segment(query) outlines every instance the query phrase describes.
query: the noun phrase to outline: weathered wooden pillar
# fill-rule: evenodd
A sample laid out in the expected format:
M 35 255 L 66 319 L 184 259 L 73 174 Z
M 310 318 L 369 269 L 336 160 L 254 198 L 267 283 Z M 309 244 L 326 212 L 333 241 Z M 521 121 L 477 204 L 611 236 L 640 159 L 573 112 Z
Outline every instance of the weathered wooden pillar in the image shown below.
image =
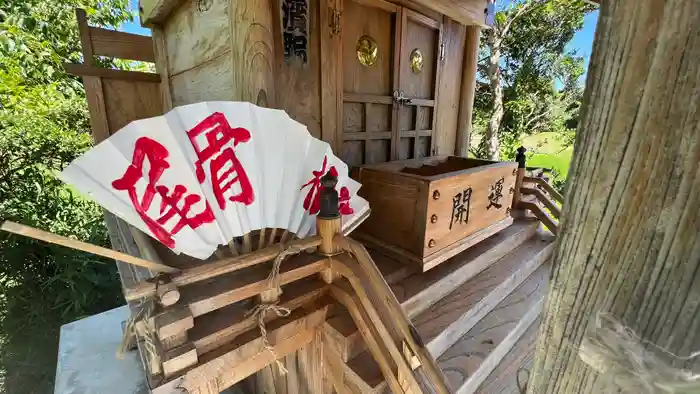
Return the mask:
M 481 27 L 474 25 L 466 27 L 465 51 L 464 52 L 462 83 L 461 87 L 459 116 L 457 134 L 456 155 L 464 157 L 468 157 L 470 140 L 472 125 L 473 106 L 476 86 L 477 66 Z
M 580 126 L 578 131 L 558 244 L 555 254 L 549 294 L 528 389 L 528 393 L 602 393 L 604 377 L 580 360 L 579 348 L 589 324 L 599 311 L 607 311 L 642 338 L 681 356 L 700 350 L 700 15 L 697 0 L 641 0 L 637 1 L 603 1 L 589 70 Z

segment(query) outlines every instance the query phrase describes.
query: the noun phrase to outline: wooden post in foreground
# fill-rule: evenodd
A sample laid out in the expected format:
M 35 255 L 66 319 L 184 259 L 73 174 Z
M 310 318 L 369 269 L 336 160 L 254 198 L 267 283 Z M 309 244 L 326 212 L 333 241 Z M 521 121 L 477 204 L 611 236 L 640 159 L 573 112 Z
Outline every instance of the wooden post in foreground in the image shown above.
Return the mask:
M 478 56 L 480 40 L 481 27 L 474 25 L 466 27 L 465 49 L 464 52 L 462 81 L 460 95 L 460 103 L 456 147 L 455 151 L 458 156 L 468 157 L 471 135 L 472 126 L 473 108 L 476 86 Z
M 684 357 L 700 349 L 700 130 L 700 13 L 697 0 L 642 0 L 638 1 L 603 1 L 589 70 L 580 126 L 578 130 L 558 243 L 554 253 L 550 287 L 527 393 L 602 393 L 607 378 L 595 371 L 610 365 L 591 366 L 581 361 L 579 350 L 587 328 L 598 312 L 606 311 L 643 339 Z M 698 373 L 698 358 L 684 366 Z

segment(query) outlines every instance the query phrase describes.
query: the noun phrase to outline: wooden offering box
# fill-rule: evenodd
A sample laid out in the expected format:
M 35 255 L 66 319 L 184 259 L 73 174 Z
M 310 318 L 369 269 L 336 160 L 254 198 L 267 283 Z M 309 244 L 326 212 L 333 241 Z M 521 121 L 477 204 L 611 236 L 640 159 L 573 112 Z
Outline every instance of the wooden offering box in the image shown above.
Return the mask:
M 433 267 L 511 224 L 510 210 L 517 166 L 517 162 L 494 162 L 450 156 L 438 156 L 364 166 L 355 171 L 355 177 L 363 184 L 360 194 L 370 202 L 372 213 L 353 235 L 401 261 L 420 265 L 424 271 Z

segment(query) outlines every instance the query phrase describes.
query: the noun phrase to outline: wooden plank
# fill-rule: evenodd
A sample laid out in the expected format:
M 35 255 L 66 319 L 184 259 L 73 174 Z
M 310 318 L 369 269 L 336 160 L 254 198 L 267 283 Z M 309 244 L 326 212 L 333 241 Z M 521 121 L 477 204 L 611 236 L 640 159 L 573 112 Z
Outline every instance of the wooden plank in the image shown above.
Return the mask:
M 160 91 L 161 95 L 161 107 L 164 113 L 172 109 L 173 108 L 172 99 L 172 95 L 170 85 L 169 63 L 167 49 L 167 44 L 165 40 L 165 36 L 162 28 L 158 26 L 154 26 L 151 30 L 152 33 L 153 49 L 155 60 L 155 65 L 157 73 L 160 75 L 161 79 Z
M 539 275 L 546 274 L 548 267 L 541 267 L 545 260 L 551 256 L 553 246 L 550 241 L 544 242 L 538 239 L 531 239 L 470 280 L 462 283 L 443 298 L 416 316 L 412 320 L 425 343 L 432 356 L 438 358 L 449 348 L 490 313 L 523 282 L 533 280 L 528 278 L 539 269 Z M 376 365 L 368 360 L 366 356 L 359 355 L 357 360 L 351 360 L 348 365 L 377 392 L 381 389 L 382 383 Z
M 383 104 L 390 105 L 393 103 L 393 99 L 390 97 L 370 94 L 348 93 L 343 93 L 343 101 L 353 103 L 360 103 Z
M 155 62 L 155 58 L 152 46 L 152 41 L 151 37 L 135 34 L 105 29 L 98 27 L 88 27 L 94 55 L 147 62 Z
M 340 31 L 334 32 L 335 23 L 339 30 L 341 21 L 340 15 L 342 2 L 334 0 L 319 0 L 320 26 L 320 48 L 321 64 L 320 69 L 321 85 L 321 127 L 322 139 L 330 144 L 335 152 L 339 152 L 341 148 L 342 118 L 342 62 L 341 39 Z
M 231 99 L 235 101 L 246 101 L 266 107 L 276 107 L 275 101 L 276 96 L 274 71 L 275 57 L 273 51 L 275 38 L 272 33 L 274 30 L 270 4 L 265 1 L 237 1 L 233 2 L 227 2 L 229 7 L 229 17 L 231 61 L 232 80 L 233 78 Z
M 397 374 L 403 378 L 399 380 L 400 384 L 403 379 L 406 385 L 404 391 L 411 392 L 420 392 L 420 390 L 408 362 L 404 357 L 402 351 L 397 347 L 397 343 L 402 343 L 397 337 L 395 328 L 391 333 L 381 320 L 380 311 L 382 310 L 380 298 L 372 297 L 365 291 L 362 282 L 346 264 L 342 259 L 332 261 L 332 267 L 345 277 L 348 281 L 334 284 L 332 290 L 333 294 L 336 295 L 335 288 L 339 289 L 347 294 L 355 293 L 352 296 L 355 301 L 356 307 L 358 302 L 362 307 L 360 313 L 366 321 L 371 322 L 371 329 L 378 335 L 389 355 L 394 361 L 398 369 Z M 355 321 L 356 325 L 361 324 L 355 320 L 356 316 L 348 309 Z M 363 336 L 366 344 L 366 338 Z
M 269 283 L 267 279 L 272 263 L 249 268 L 221 276 L 212 281 L 195 283 L 181 289 L 181 303 L 188 306 L 194 317 L 200 316 L 244 299 L 249 298 L 269 289 Z M 313 275 L 328 267 L 328 259 L 316 256 L 303 254 L 285 261 L 278 277 L 278 284 L 283 285 Z
M 481 29 L 477 26 L 467 26 L 463 57 L 461 86 L 459 102 L 459 118 L 457 126 L 457 144 L 455 154 L 466 158 L 469 154 L 470 141 L 472 125 L 473 107 L 476 90 L 477 66 Z
M 525 333 L 535 322 L 539 318 L 544 300 L 544 296 L 533 306 L 517 324 L 515 327 L 503 340 L 483 361 L 478 370 L 457 390 L 456 394 L 473 394 L 486 379 L 490 373 L 494 370 L 503 359 L 513 348 Z
M 540 324 L 540 318 L 538 318 L 530 327 L 477 390 L 478 394 L 522 394 L 522 388 L 527 382 L 528 377 L 532 367 L 533 356 Z
M 79 64 L 65 63 L 63 66 L 66 72 L 73 75 L 82 76 L 89 76 L 123 80 L 132 81 L 142 81 L 147 82 L 160 83 L 161 80 L 159 74 L 132 71 L 128 71 L 95 67 Z
M 361 310 L 351 296 L 338 288 L 334 285 L 331 285 L 331 291 L 334 297 L 349 311 L 358 327 L 358 329 L 369 348 L 373 358 L 377 361 L 379 368 L 387 381 L 389 386 L 394 393 L 404 393 L 398 381 L 394 371 L 395 366 L 392 362 L 392 358 L 385 354 L 385 350 L 381 346 L 381 342 L 378 341 L 370 325 L 368 324 L 369 318 L 361 313 Z
M 409 9 L 405 10 L 407 17 L 425 26 L 436 30 L 440 28 L 441 23 L 434 19 L 414 11 Z
M 393 93 L 401 90 L 401 59 L 403 40 L 405 35 L 407 20 L 406 16 L 401 7 L 395 15 L 393 38 L 394 46 L 392 72 L 393 82 L 392 80 Z M 399 119 L 401 104 L 394 101 L 392 104 L 392 113 L 391 130 L 392 134 L 390 152 L 391 161 L 399 158 L 398 152 L 399 136 Z
M 110 130 L 112 134 L 129 124 L 131 121 L 163 115 L 163 107 L 161 103 L 161 96 L 160 85 L 155 83 L 139 81 L 131 81 L 111 79 L 104 79 L 103 83 L 105 107 L 108 114 L 108 122 Z
M 227 274 L 271 260 L 286 249 L 290 247 L 306 249 L 315 247 L 320 245 L 321 240 L 319 236 L 315 236 L 293 241 L 287 244 L 279 243 L 275 244 L 246 255 L 236 256 L 182 270 L 178 275 L 173 275 L 170 279 L 175 285 L 179 287 L 214 278 L 222 275 Z M 156 288 L 156 284 L 151 282 L 142 282 L 133 287 L 125 289 L 125 297 L 128 301 L 155 295 Z
M 103 85 L 100 77 L 90 76 L 82 76 L 90 116 L 91 132 L 94 142 L 98 143 L 106 139 L 111 135 L 108 121 L 107 112 L 105 107 Z
M 321 129 L 322 117 L 326 115 L 321 113 L 321 100 L 322 90 L 327 88 L 321 84 L 321 67 L 320 46 L 321 35 L 319 21 L 319 4 L 328 0 L 309 0 L 308 5 L 308 42 L 307 63 L 303 63 L 301 59 L 297 57 L 288 60 L 284 58 L 284 52 L 281 28 L 281 23 L 273 23 L 275 48 L 274 56 L 276 63 L 275 79 L 276 95 L 274 99 L 275 107 L 286 111 L 291 118 L 305 125 L 314 138 L 323 138 Z M 271 1 L 270 5 L 273 21 L 281 21 L 281 2 Z
M 393 13 L 397 12 L 399 7 L 394 4 L 387 1 L 381 0 L 349 0 L 359 4 L 365 6 L 378 8 L 388 12 Z
M 343 365 L 344 363 L 339 354 L 329 346 L 325 346 L 324 349 L 324 359 L 333 387 L 338 394 L 351 394 L 351 392 L 345 384 L 344 381 L 344 370 Z M 323 342 L 327 344 L 327 341 Z
M 161 264 L 146 260 L 110 249 L 61 236 L 17 223 L 9 221 L 4 221 L 0 227 L 1 230 L 55 244 L 91 253 L 108 258 L 147 268 L 154 271 L 160 272 L 173 273 L 178 272 L 177 269 Z
M 438 358 L 439 365 L 443 369 L 452 389 L 459 392 L 466 393 L 473 392 L 485 379 L 495 366 L 507 353 L 537 317 L 541 310 L 542 302 L 547 290 L 547 286 L 549 266 L 544 264 L 512 293 L 505 298 L 498 306 L 483 318 L 465 335 Z
M 210 61 L 230 51 L 230 37 L 229 18 L 230 6 L 228 0 L 212 0 L 207 3 L 209 9 L 205 12 L 198 11 L 201 3 L 196 1 L 183 2 L 182 6 L 177 8 L 162 25 L 166 46 L 166 52 L 168 56 L 168 71 L 170 75 L 174 76 Z
M 546 261 L 551 255 L 554 248 L 553 243 L 539 239 L 531 239 L 493 265 L 462 286 L 455 290 L 415 318 L 413 321 L 424 340 L 428 343 L 427 347 L 433 356 L 437 357 L 442 354 L 473 327 L 510 294 Z
M 523 182 L 533 183 L 541 187 L 553 198 L 562 205 L 564 202 L 564 197 L 545 180 L 545 179 L 537 177 L 524 177 Z
M 539 222 L 532 220 L 523 220 L 516 223 L 499 233 L 454 257 L 449 261 L 427 272 L 418 272 L 404 278 L 394 280 L 383 271 L 384 276 L 408 317 L 412 319 L 445 297 L 464 283 L 474 277 L 530 238 L 536 233 Z M 366 349 L 352 320 L 346 315 L 341 313 L 327 321 L 326 329 L 331 332 L 336 341 L 344 360 L 348 360 Z M 371 254 L 376 263 L 381 256 L 387 261 L 395 261 L 375 253 Z
M 446 296 L 463 283 L 471 279 L 525 242 L 536 233 L 538 226 L 536 221 L 523 220 L 517 222 L 500 232 L 486 239 L 427 272 L 415 274 L 392 286 L 392 290 L 400 301 L 405 312 L 411 319 L 426 310 Z
M 387 139 L 391 138 L 391 132 L 373 132 L 369 133 L 365 132 L 344 132 L 343 135 L 343 139 L 346 141 L 358 140 L 367 141 L 374 139 Z
M 231 65 L 232 59 L 230 51 L 197 66 L 175 75 L 171 75 L 171 86 L 173 105 L 178 106 L 195 103 L 202 101 L 229 101 L 233 100 L 233 82 L 231 72 Z
M 558 226 L 551 217 L 540 208 L 537 204 L 530 202 L 521 201 L 517 204 L 519 209 L 526 209 L 533 213 L 537 219 L 541 221 L 547 228 L 550 231 L 556 236 L 558 232 Z
M 252 330 L 249 334 L 241 336 L 233 342 L 201 357 L 199 365 L 187 371 L 184 376 L 172 380 L 153 390 L 154 394 L 169 394 L 177 387 L 182 387 L 189 393 L 208 393 L 207 389 L 213 387 L 220 392 L 275 361 L 274 354 L 265 348 L 259 331 Z M 278 319 L 270 324 L 268 330 L 268 338 L 277 357 L 283 357 L 300 349 L 314 339 L 316 328 L 324 319 L 327 307 L 323 306 L 306 314 L 295 312 L 287 318 Z
M 224 344 L 229 342 L 241 334 L 258 326 L 258 318 L 247 314 L 251 306 L 238 304 L 225 307 L 218 310 L 201 316 L 196 319 L 194 326 L 188 333 L 190 339 L 200 354 L 209 352 Z M 293 311 L 323 296 L 326 291 L 323 283 L 314 278 L 309 278 L 301 281 L 291 283 L 285 286 L 279 303 L 280 307 L 288 308 Z M 276 318 L 275 314 L 267 314 L 264 320 L 266 323 Z
M 99 77 L 91 76 L 83 76 L 83 81 L 90 114 L 90 121 L 93 139 L 96 143 L 108 138 L 110 134 L 109 126 L 107 120 L 107 113 L 105 107 L 102 81 Z M 90 31 L 87 22 L 85 10 L 79 8 L 75 10 L 78 25 L 82 51 L 85 64 L 89 66 L 94 65 L 94 61 L 92 45 L 90 37 Z
M 412 352 L 418 357 L 429 380 L 435 390 L 439 394 L 447 394 L 449 391 L 446 386 L 445 380 L 435 361 L 430 355 L 425 347 L 417 343 L 411 331 L 412 325 L 402 310 L 398 301 L 387 285 L 364 246 L 356 241 L 340 236 L 336 236 L 335 240 L 343 245 L 343 249 L 353 254 L 359 264 L 355 265 L 357 269 L 361 269 L 367 280 L 369 287 L 374 294 L 378 294 L 384 302 L 380 304 L 388 310 L 388 317 L 401 335 L 400 339 L 407 342 Z
M 457 21 L 464 25 L 477 25 L 483 27 L 488 27 L 485 23 L 485 17 L 484 10 L 487 6 L 486 0 L 464 0 L 460 1 L 448 0 L 412 0 L 417 4 L 424 6 Z
M 162 24 L 170 15 L 175 8 L 183 2 L 183 0 L 139 0 L 140 19 L 143 26 L 150 26 L 156 24 Z
M 560 218 L 561 214 L 561 208 L 553 201 L 546 195 L 540 190 L 535 188 L 526 188 L 521 188 L 521 193 L 525 195 L 534 195 L 537 199 L 540 202 L 550 211 L 555 218 Z

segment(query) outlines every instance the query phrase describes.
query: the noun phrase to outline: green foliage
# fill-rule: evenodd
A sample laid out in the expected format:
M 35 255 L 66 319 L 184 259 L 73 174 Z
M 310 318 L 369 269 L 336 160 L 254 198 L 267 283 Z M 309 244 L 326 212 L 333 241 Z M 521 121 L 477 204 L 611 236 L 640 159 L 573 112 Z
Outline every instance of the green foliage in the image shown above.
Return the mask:
M 578 113 L 583 93 L 581 78 L 584 72 L 583 59 L 574 52 L 566 50 L 566 45 L 583 25 L 584 15 L 595 8 L 579 0 L 524 0 L 512 2 L 496 14 L 496 31 L 501 34 L 499 71 L 502 79 L 504 116 L 499 131 L 501 159 L 512 159 L 517 148 L 528 135 L 557 133 L 570 147 L 573 142 L 572 135 L 578 125 Z M 486 73 L 489 62 L 488 46 L 484 35 L 482 39 L 482 51 L 480 55 L 478 92 L 475 101 L 473 130 L 477 136 L 484 134 L 491 112 L 493 97 Z M 568 160 L 553 154 L 539 154 L 532 157 L 535 162 L 527 161 L 532 165 L 548 164 L 559 169 L 559 177 L 565 178 L 568 167 Z M 487 157 L 483 147 L 476 146 L 473 152 L 477 157 Z
M 63 62 L 80 62 L 81 56 L 74 7 L 86 8 L 91 24 L 115 27 L 131 18 L 127 0 L 106 0 L 14 1 L 0 0 L 0 220 L 12 220 L 96 244 L 107 245 L 108 241 L 100 207 L 75 193 L 58 179 L 56 174 L 82 152 L 90 147 L 89 120 L 83 87 L 78 78 L 67 75 L 62 68 Z M 22 393 L 43 393 L 51 391 L 56 363 L 58 332 L 61 324 L 119 305 L 122 301 L 114 262 L 88 254 L 8 234 L 0 234 L 0 369 L 3 392 Z M 111 61 L 100 59 L 103 65 L 114 65 Z

